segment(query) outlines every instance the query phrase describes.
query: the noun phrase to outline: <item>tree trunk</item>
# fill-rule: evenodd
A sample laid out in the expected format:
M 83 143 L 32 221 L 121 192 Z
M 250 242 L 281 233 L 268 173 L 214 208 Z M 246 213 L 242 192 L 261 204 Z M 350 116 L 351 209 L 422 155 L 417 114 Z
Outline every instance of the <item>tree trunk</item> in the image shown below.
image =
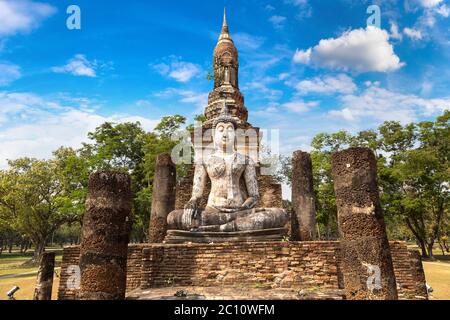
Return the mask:
M 8 244 L 8 253 L 12 253 L 13 244 L 13 240 L 10 240 Z
M 20 243 L 20 253 L 24 253 L 26 248 L 27 244 L 25 239 L 22 239 Z
M 413 226 L 413 223 L 409 220 L 411 219 L 406 218 L 405 221 L 408 227 L 413 234 L 421 249 L 421 253 L 424 258 L 428 257 L 425 241 L 419 234 L 419 232 L 417 232 Z
M 450 251 L 450 249 L 445 240 L 443 241 L 442 242 L 444 247 L 447 253 L 449 253 Z
M 0 239 L 0 254 L 2 254 L 3 250 L 3 239 Z
M 420 240 L 418 240 L 420 245 L 422 257 L 426 258 L 428 256 L 426 247 L 424 242 Z
M 445 255 L 445 253 L 443 245 L 441 241 L 439 239 L 438 243 L 442 253 L 442 255 Z
M 432 260 L 435 260 L 433 253 L 433 243 L 427 245 L 428 249 L 428 258 Z
M 31 259 L 31 263 L 34 265 L 35 263 L 36 265 L 40 262 L 42 255 L 45 250 L 45 240 L 41 241 L 39 241 L 39 242 L 35 244 L 35 248 L 32 260 Z

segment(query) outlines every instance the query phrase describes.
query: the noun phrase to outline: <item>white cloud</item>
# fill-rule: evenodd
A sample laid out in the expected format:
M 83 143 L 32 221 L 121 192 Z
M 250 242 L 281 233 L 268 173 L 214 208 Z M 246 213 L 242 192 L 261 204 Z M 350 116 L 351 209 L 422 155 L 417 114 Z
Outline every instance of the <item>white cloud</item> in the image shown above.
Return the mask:
M 13 64 L 7 63 L 0 63 L 0 86 L 5 86 L 18 79 L 21 78 L 21 71 L 19 66 Z
M 75 101 L 80 101 L 78 105 L 70 102 L 70 106 L 64 106 L 69 102 L 48 99 L 29 93 L 16 93 L 0 92 L 0 120 L 3 118 L 3 125 L 0 121 L 0 168 L 6 167 L 7 160 L 25 156 L 29 157 L 46 158 L 50 157 L 52 152 L 61 146 L 80 147 L 82 142 L 87 141 L 87 133 L 106 121 L 115 122 L 139 121 L 146 130 L 152 130 L 159 121 L 137 116 L 118 114 L 107 116 L 99 115 L 92 109 L 88 109 L 83 107 L 87 101 L 86 99 L 71 99 Z
M 242 90 L 247 91 L 251 91 L 254 93 L 258 93 L 258 96 L 255 98 L 261 99 L 276 100 L 283 95 L 283 91 L 271 88 L 270 85 L 278 81 L 279 79 L 278 77 L 274 77 L 263 75 L 264 76 L 254 77 L 251 81 L 247 82 L 242 86 Z
M 308 0 L 285 0 L 285 2 L 296 6 L 304 6 L 304 5 L 308 4 Z
M 308 0 L 284 0 L 285 3 L 290 4 L 298 8 L 298 12 L 296 16 L 297 19 L 301 20 L 305 18 L 311 17 L 312 13 L 312 6 L 310 5 Z
M 441 6 L 437 9 L 436 8 L 436 12 L 444 17 L 449 17 L 450 13 L 450 8 L 445 4 Z
M 235 34 L 233 34 L 232 38 L 235 43 L 237 48 L 242 51 L 255 50 L 261 47 L 264 42 L 265 42 L 265 38 L 264 37 L 256 36 L 241 32 Z
M 335 93 L 346 94 L 350 94 L 354 92 L 357 88 L 352 78 L 344 74 L 339 74 L 335 76 L 316 77 L 300 81 L 295 87 L 299 92 L 301 94 L 317 93 L 322 94 L 331 94 Z
M 89 61 L 86 56 L 81 54 L 77 54 L 73 58 L 69 60 L 67 64 L 63 66 L 55 67 L 51 68 L 52 71 L 56 73 L 68 73 L 77 76 L 96 77 L 96 69 L 98 65 L 97 60 Z
M 349 121 L 356 121 L 364 119 L 372 122 L 376 121 L 381 122 L 391 120 L 399 121 L 403 123 L 407 123 L 415 121 L 421 116 L 428 116 L 441 113 L 445 110 L 450 108 L 450 98 L 432 99 L 425 99 L 412 94 L 404 94 L 381 88 L 377 85 L 370 85 L 367 89 L 359 95 L 346 95 L 341 97 L 342 105 L 340 110 L 333 110 L 328 113 L 332 116 L 342 118 Z
M 198 76 L 202 73 L 202 69 L 199 65 L 188 62 L 182 61 L 181 58 L 175 56 L 171 56 L 165 59 L 169 61 L 157 64 L 150 65 L 154 70 L 162 75 L 183 83 L 187 82 L 193 78 Z
M 431 8 L 435 7 L 440 4 L 443 0 L 419 0 L 420 3 L 423 7 L 427 8 Z
M 273 26 L 277 29 L 282 29 L 286 20 L 286 17 L 277 15 L 274 15 L 269 18 L 269 22 L 271 22 Z
M 421 89 L 421 95 L 423 96 L 427 96 L 432 92 L 434 85 L 433 83 L 427 80 L 425 80 L 422 82 Z
M 280 73 L 278 76 L 278 80 L 282 81 L 287 79 L 288 78 L 290 74 L 287 72 L 282 72 L 284 73 Z
M 332 69 L 339 70 L 362 72 L 367 72 L 371 71 L 384 72 L 394 71 L 400 69 L 404 64 L 394 52 L 393 46 L 389 42 L 389 34 L 384 30 L 369 26 L 365 29 L 358 29 L 344 32 L 340 37 L 320 40 L 319 44 L 306 50 L 297 50 L 293 59 L 294 63 L 299 63 Z
M 310 110 L 310 109 L 319 105 L 319 102 L 315 101 L 311 101 L 307 102 L 302 100 L 294 100 L 280 105 L 283 107 L 293 112 L 300 113 L 306 112 Z
M 390 37 L 397 40 L 402 40 L 403 37 L 400 31 L 399 30 L 398 25 L 394 22 L 390 22 Z
M 174 88 L 169 88 L 161 92 L 155 94 L 156 97 L 164 98 L 176 96 L 178 97 L 180 102 L 193 105 L 199 108 L 203 108 L 207 105 L 208 93 L 206 92 L 198 92 L 191 90 L 180 89 Z
M 39 26 L 42 21 L 56 12 L 57 9 L 48 4 L 40 2 L 35 2 L 27 0 L 0 0 L 0 36 L 10 36 L 19 33 L 26 33 Z
M 293 60 L 295 63 L 310 64 L 311 62 L 312 48 L 310 48 L 306 50 L 299 50 L 297 49 L 294 55 Z
M 417 29 L 414 29 L 406 27 L 405 29 L 404 27 L 403 33 L 411 39 L 414 40 L 421 40 L 423 36 L 421 31 Z

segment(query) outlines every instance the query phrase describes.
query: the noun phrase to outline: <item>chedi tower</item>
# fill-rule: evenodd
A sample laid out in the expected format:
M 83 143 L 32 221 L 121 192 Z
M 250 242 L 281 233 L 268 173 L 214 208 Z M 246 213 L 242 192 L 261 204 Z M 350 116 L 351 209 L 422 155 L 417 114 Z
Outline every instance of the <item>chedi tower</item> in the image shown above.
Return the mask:
M 258 180 L 258 185 L 261 197 L 258 206 L 265 207 L 282 207 L 281 185 L 273 181 L 272 176 L 261 175 L 261 166 L 258 153 L 260 149 L 260 142 L 262 138 L 262 134 L 258 128 L 251 125 L 248 121 L 248 111 L 244 103 L 244 98 L 239 88 L 239 56 L 238 51 L 230 34 L 227 20 L 226 11 L 224 11 L 222 27 L 218 40 L 213 52 L 213 61 L 214 81 L 213 90 L 209 93 L 207 106 L 204 111 L 205 120 L 193 135 L 194 149 L 196 161 L 200 161 L 199 156 L 206 158 L 209 153 L 213 151 L 213 124 L 225 106 L 236 125 L 236 130 L 237 151 L 251 158 L 256 165 Z M 176 190 L 176 209 L 181 209 L 189 198 L 192 191 L 192 182 L 194 169 L 181 181 Z M 205 207 L 209 189 L 209 183 L 202 201 L 201 207 Z

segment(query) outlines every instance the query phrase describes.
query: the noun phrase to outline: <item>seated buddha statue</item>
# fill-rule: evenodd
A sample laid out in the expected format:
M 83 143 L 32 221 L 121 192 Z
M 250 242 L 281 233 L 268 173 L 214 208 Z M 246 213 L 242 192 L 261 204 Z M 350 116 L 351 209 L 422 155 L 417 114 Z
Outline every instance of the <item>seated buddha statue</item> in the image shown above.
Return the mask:
M 195 165 L 192 196 L 183 209 L 173 211 L 167 216 L 168 230 L 184 230 L 194 232 L 227 232 L 259 230 L 284 227 L 288 219 L 286 211 L 281 208 L 256 208 L 259 197 L 255 164 L 251 158 L 236 151 L 236 134 L 237 122 L 229 113 L 225 104 L 220 114 L 213 123 L 213 131 L 214 151 L 207 157 Z M 206 207 L 202 211 L 199 206 L 208 177 L 212 183 Z

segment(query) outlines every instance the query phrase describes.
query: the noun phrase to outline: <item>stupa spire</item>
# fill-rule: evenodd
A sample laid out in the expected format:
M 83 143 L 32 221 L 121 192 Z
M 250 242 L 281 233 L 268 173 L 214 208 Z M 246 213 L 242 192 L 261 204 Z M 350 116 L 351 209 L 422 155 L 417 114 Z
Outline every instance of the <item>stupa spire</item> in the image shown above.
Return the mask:
M 224 7 L 224 11 L 223 22 L 222 28 L 226 27 L 226 28 L 228 27 L 226 17 L 226 7 Z
M 224 7 L 222 27 L 219 38 L 213 53 L 213 58 L 214 90 L 208 95 L 208 105 L 205 110 L 206 121 L 207 125 L 212 125 L 214 119 L 221 114 L 223 104 L 226 104 L 230 117 L 232 117 L 241 124 L 248 124 L 247 121 L 248 112 L 244 104 L 244 98 L 239 90 L 238 73 L 239 66 L 238 53 L 237 49 L 229 33 L 226 10 Z
M 219 38 L 219 42 L 224 41 L 229 41 L 233 42 L 233 41 L 229 33 L 229 30 L 226 17 L 226 9 L 224 6 L 224 12 L 222 28 Z

